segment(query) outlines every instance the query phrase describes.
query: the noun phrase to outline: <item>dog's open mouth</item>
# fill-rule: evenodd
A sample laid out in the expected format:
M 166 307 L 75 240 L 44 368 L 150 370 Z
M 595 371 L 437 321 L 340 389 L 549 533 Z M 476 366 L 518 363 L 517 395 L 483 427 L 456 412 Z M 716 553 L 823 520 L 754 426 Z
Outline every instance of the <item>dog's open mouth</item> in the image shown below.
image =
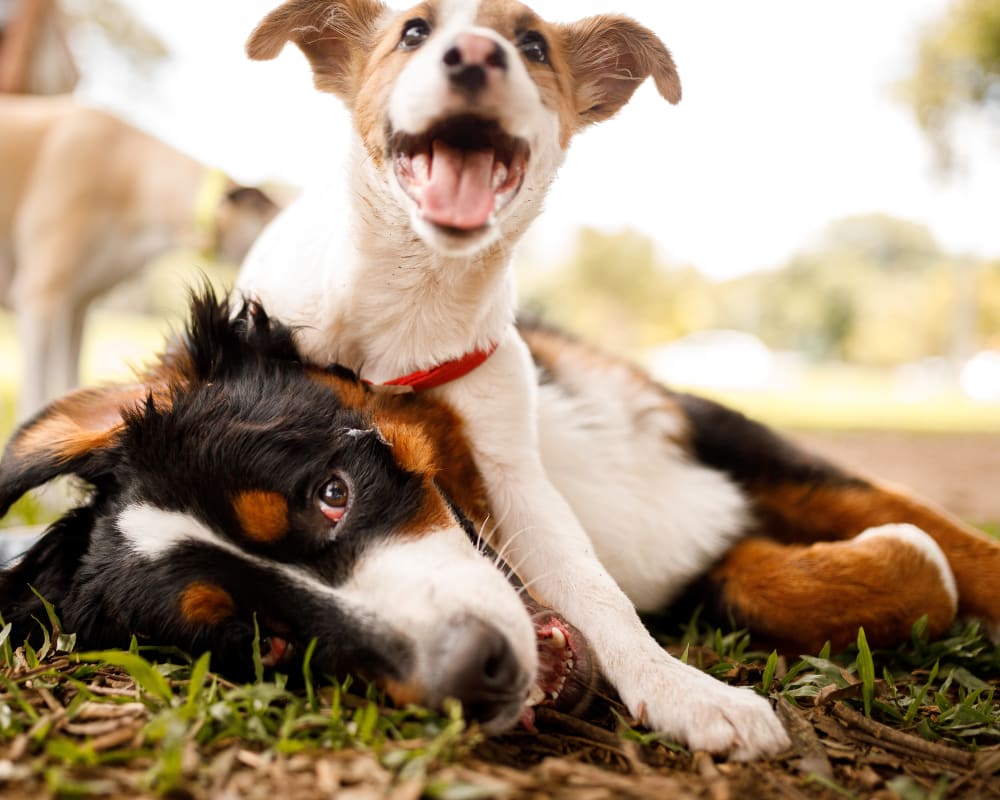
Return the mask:
M 470 115 L 461 115 L 441 121 L 420 135 L 396 134 L 390 142 L 395 173 L 401 187 L 416 203 L 424 219 L 437 226 L 459 234 L 471 233 L 494 224 L 496 215 L 512 201 L 522 185 L 530 154 L 527 143 L 504 132 L 498 121 Z
M 585 709 L 592 697 L 595 687 L 597 672 L 587 641 L 578 630 L 550 610 L 539 605 L 529 597 L 523 599 L 531 614 L 537 637 L 538 651 L 538 673 L 521 718 L 523 725 L 532 728 L 534 719 L 533 706 L 544 705 L 552 707 L 569 714 L 579 714 Z

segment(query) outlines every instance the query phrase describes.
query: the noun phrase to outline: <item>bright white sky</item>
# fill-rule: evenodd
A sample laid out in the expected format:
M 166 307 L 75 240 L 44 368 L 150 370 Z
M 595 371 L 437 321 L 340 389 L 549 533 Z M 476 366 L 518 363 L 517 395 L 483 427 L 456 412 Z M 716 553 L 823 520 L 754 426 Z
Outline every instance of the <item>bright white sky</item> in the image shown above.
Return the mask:
M 570 19 L 611 9 L 630 14 L 657 32 L 674 52 L 685 94 L 680 106 L 670 107 L 647 84 L 618 118 L 584 134 L 575 143 L 543 216 L 526 246 L 534 254 L 556 259 L 577 226 L 587 224 L 614 230 L 630 225 L 654 237 L 670 259 L 695 265 L 716 278 L 779 264 L 832 219 L 844 215 L 881 211 L 925 222 L 950 249 L 991 257 L 1000 256 L 1000 133 L 981 124 L 968 126 L 966 173 L 945 183 L 934 177 L 929 150 L 906 110 L 891 99 L 891 85 L 909 71 L 919 30 L 944 12 L 948 0 L 849 0 L 819 4 L 790 0 L 670 2 L 647 0 L 536 0 L 530 5 L 549 19 Z M 349 124 L 336 99 L 315 93 L 305 61 L 293 47 L 274 63 L 247 63 L 242 45 L 252 27 L 278 0 L 126 0 L 136 13 L 163 37 L 173 51 L 173 61 L 160 71 L 153 90 L 138 88 L 117 60 L 94 61 L 82 97 L 113 109 L 179 147 L 247 182 L 275 178 L 302 185 L 338 164 L 346 146 Z

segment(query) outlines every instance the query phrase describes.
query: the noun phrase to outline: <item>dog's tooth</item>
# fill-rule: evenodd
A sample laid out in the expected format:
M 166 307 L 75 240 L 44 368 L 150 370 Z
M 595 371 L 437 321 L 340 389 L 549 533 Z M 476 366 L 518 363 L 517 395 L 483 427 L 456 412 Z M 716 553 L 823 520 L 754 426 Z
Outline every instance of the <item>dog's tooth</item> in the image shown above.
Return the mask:
M 565 664 L 568 670 L 572 670 L 574 668 L 575 664 L 574 659 L 571 657 L 566 659 Z
M 558 647 L 565 648 L 567 643 L 563 631 L 557 627 L 553 627 L 551 635 L 551 639 Z
M 498 191 L 505 183 L 508 177 L 508 171 L 506 166 L 504 163 L 497 161 L 494 166 L 493 177 L 493 188 L 494 192 Z
M 531 687 L 526 703 L 527 706 L 535 706 L 544 701 L 546 696 L 545 692 L 536 683 Z
M 553 700 L 553 701 L 557 699 L 559 694 L 558 690 L 556 690 L 548 693 L 548 699 Z
M 420 153 L 412 156 L 411 163 L 414 176 L 419 182 L 425 182 L 429 180 L 430 176 L 430 157 L 428 153 Z

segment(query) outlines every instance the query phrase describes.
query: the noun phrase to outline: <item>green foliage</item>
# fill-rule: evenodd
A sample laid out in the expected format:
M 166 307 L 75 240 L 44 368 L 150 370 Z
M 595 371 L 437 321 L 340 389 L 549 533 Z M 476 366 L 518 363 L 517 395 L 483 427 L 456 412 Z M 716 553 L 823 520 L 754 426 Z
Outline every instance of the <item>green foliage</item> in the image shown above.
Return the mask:
M 10 653 L 9 628 L 0 621 L 0 647 L 7 646 L 0 669 L 0 744 L 23 754 L 10 763 L 9 776 L 43 785 L 53 795 L 126 794 L 201 795 L 219 776 L 231 772 L 236 755 L 246 763 L 291 765 L 291 759 L 348 751 L 365 755 L 398 786 L 426 797 L 455 798 L 493 796 L 487 784 L 467 779 L 474 772 L 447 768 L 468 756 L 480 738 L 467 729 L 457 703 L 441 714 L 415 708 L 386 709 L 377 690 L 347 681 L 316 684 L 307 672 L 304 691 L 290 690 L 281 675 L 236 686 L 211 673 L 208 653 L 193 662 L 170 649 L 141 648 L 76 655 L 35 654 L 25 645 Z M 860 631 L 857 650 L 832 655 L 828 644 L 817 655 L 791 660 L 751 650 L 747 632 L 707 626 L 696 612 L 669 646 L 686 649 L 692 661 L 726 681 L 755 685 L 758 691 L 799 705 L 864 704 L 872 722 L 974 751 L 1000 742 L 1000 706 L 993 700 L 1000 681 L 1000 649 L 987 642 L 976 624 L 956 625 L 942 641 L 928 641 L 926 618 L 914 625 L 911 642 L 893 650 L 872 652 Z M 619 734 L 633 748 L 664 748 L 680 759 L 691 755 L 659 734 L 631 728 L 612 706 Z M 95 739 L 82 733 L 90 719 L 117 719 L 131 714 L 128 733 L 116 747 L 95 746 Z M 811 773 L 804 779 L 843 797 L 858 793 L 855 784 L 845 785 L 845 772 L 831 776 Z M 948 784 L 943 782 L 930 790 L 892 778 L 893 789 L 905 797 L 943 797 Z M 137 688 L 121 695 L 102 693 L 98 676 Z M 53 610 L 48 622 L 57 634 L 59 621 Z
M 729 328 L 754 333 L 772 348 L 802 353 L 814 362 L 832 360 L 879 368 L 931 357 L 967 355 L 970 347 L 1000 345 L 1000 264 L 963 259 L 943 251 L 925 226 L 880 213 L 839 219 L 781 268 L 714 284 L 693 269 L 668 265 L 659 256 L 650 240 L 632 230 L 611 234 L 581 230 L 570 261 L 544 278 L 523 274 L 523 306 L 615 352 L 634 356 L 651 347 L 706 328 Z
M 716 316 L 710 283 L 694 269 L 668 268 L 657 253 L 653 242 L 642 234 L 630 230 L 609 234 L 586 228 L 579 231 L 573 254 L 565 264 L 542 278 L 525 274 L 522 283 L 525 287 L 522 305 L 530 311 L 541 312 L 544 318 L 585 336 L 599 331 L 602 344 L 611 351 L 629 354 L 711 325 Z
M 948 167 L 953 164 L 954 156 L 950 135 L 953 121 L 962 111 L 1000 105 L 1000 2 L 996 0 L 959 0 L 949 5 L 943 17 L 928 27 L 920 41 L 914 73 L 899 86 L 901 98 L 911 109 L 918 123 L 934 144 L 942 166 Z

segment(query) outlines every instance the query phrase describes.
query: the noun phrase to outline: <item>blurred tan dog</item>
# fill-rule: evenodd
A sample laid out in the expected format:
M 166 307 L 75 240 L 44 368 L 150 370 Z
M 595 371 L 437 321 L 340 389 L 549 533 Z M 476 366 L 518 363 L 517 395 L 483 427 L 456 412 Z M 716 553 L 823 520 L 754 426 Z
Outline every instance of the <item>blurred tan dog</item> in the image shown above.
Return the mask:
M 231 263 L 239 263 L 264 225 L 277 213 L 277 206 L 261 190 L 238 186 L 220 173 L 105 112 L 81 106 L 68 96 L 47 98 L 6 95 L 0 99 L 0 303 L 17 310 L 17 331 L 24 367 L 19 417 L 26 417 L 76 385 L 84 317 L 90 301 L 134 273 L 159 254 L 177 247 L 194 247 Z

